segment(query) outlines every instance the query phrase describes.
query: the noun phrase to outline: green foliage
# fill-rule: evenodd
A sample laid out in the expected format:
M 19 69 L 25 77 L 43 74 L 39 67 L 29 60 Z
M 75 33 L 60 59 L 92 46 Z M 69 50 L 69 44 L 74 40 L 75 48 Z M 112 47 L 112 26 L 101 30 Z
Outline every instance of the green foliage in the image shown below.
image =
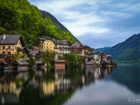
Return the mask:
M 53 63 L 55 55 L 53 52 L 45 51 L 47 52 L 42 52 L 41 55 L 41 57 L 43 60 L 44 61 L 47 63 L 47 67 L 49 71 L 52 67 L 53 69 Z
M 68 68 L 70 64 L 72 68 L 73 67 L 80 65 L 82 61 L 80 60 L 79 59 L 77 54 L 73 53 L 67 53 L 69 54 L 65 54 L 63 57 L 66 61 L 66 65 Z
M 36 63 L 34 58 L 31 56 L 29 58 L 28 64 L 29 62 L 29 67 L 33 67 Z
M 18 34 L 22 35 L 26 47 L 30 47 L 34 45 L 38 45 L 38 37 L 45 36 L 49 36 L 53 38 L 58 39 L 68 40 L 68 42 L 72 43 L 76 40 L 75 39 L 70 32 L 61 30 L 55 23 L 54 25 L 50 17 L 48 17 L 44 18 L 41 13 L 39 9 L 37 7 L 30 5 L 30 3 L 26 0 L 0 0 L 0 12 L 1 10 L 0 19 L 0 34 L 6 33 L 7 34 Z
M 24 53 L 20 52 L 18 54 L 14 55 L 14 60 L 18 60 L 24 57 L 26 55 Z
M 113 58 L 114 61 L 120 62 L 120 61 L 124 62 L 128 62 L 132 63 L 136 62 L 140 62 L 140 49 L 139 51 L 140 47 L 140 34 L 135 35 L 137 34 L 134 35 L 132 36 L 123 42 L 116 45 L 112 47 L 106 51 L 104 52 L 107 54 L 111 54 Z

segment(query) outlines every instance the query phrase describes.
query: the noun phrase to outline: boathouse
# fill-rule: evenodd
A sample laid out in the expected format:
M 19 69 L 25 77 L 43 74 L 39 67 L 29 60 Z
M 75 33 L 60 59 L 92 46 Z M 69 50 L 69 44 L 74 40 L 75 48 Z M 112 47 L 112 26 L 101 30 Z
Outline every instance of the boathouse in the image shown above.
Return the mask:
M 64 60 L 56 60 L 54 61 L 55 71 L 58 71 L 65 70 L 65 65 L 66 61 Z
M 12 65 L 13 70 L 18 71 L 28 71 L 28 63 L 26 61 L 22 60 L 17 60 L 13 62 Z

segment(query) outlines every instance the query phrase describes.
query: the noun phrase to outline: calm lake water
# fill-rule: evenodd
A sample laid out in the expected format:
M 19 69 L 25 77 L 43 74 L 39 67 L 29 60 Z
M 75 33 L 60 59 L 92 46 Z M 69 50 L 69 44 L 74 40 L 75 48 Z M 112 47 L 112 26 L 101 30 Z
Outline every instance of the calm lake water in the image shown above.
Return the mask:
M 30 73 L 26 72 L 20 73 L 5 73 L 3 76 L 1 73 L 0 84 L 0 100 L 1 104 L 5 105 L 9 104 L 20 105 L 130 105 L 136 105 L 140 104 L 140 66 L 138 65 L 134 65 L 130 64 L 132 65 L 118 65 L 118 67 L 114 68 L 95 68 L 97 69 L 88 68 L 87 70 L 69 69 L 64 72 L 63 71 L 59 72 L 53 72 L 31 71 Z

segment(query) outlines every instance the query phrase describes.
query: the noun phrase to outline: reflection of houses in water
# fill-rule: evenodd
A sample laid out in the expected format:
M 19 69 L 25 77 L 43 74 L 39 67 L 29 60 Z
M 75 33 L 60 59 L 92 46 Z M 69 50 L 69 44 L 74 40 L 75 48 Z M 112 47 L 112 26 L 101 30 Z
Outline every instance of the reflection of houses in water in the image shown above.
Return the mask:
M 93 68 L 87 69 L 86 67 L 86 75 L 87 75 L 89 79 L 102 79 L 104 74 L 103 75 L 103 71 L 99 68 L 101 67 L 95 67 L 97 68 Z
M 14 82 L 10 82 L 9 84 L 7 83 L 0 83 L 0 93 L 13 94 L 14 94 L 18 97 L 19 97 L 22 87 L 17 87 L 16 83 Z
M 28 72 L 19 72 L 16 77 L 18 79 L 27 80 L 29 77 Z
M 55 71 L 55 77 L 56 81 L 58 79 L 63 79 L 65 72 L 66 71 Z
M 100 78 L 100 74 L 101 74 L 100 68 L 95 68 L 94 77 L 95 79 L 99 79 Z
M 108 67 L 106 68 L 102 68 L 103 72 L 104 70 L 104 75 L 109 76 L 112 74 L 112 67 Z
M 55 89 L 55 82 L 54 81 L 50 82 L 48 82 L 44 81 L 43 83 L 42 81 L 40 88 L 41 86 L 42 93 L 45 95 L 50 95 L 54 93 Z
M 94 66 L 92 61 L 89 62 L 88 60 L 85 64 L 86 64 L 86 69 L 89 70 L 93 70 Z
M 69 90 L 71 86 L 71 82 L 70 79 L 61 79 L 57 81 L 57 91 L 64 91 L 64 92 L 68 90 L 68 88 Z
M 64 60 L 55 60 L 54 63 L 55 67 L 55 71 L 64 71 L 65 69 L 65 65 L 66 61 Z

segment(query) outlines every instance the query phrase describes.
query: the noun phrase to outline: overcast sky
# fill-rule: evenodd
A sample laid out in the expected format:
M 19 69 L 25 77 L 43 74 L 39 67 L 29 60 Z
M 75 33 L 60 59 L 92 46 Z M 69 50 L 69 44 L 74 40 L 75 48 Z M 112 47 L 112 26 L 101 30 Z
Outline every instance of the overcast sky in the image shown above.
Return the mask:
M 44 10 L 50 13 L 56 17 L 72 34 L 82 42 L 82 44 L 87 45 L 91 47 L 97 48 L 102 47 L 112 46 L 125 40 L 132 35 L 140 32 L 140 0 L 29 0 L 30 3 L 38 7 L 39 9 Z

